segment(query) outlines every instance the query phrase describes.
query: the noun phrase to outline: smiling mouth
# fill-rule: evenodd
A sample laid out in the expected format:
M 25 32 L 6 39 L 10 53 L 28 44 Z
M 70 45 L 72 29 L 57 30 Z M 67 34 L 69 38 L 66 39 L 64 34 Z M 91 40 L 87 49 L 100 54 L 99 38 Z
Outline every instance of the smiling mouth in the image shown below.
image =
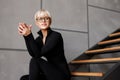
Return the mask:
M 48 24 L 43 24 L 41 25 L 46 26 Z

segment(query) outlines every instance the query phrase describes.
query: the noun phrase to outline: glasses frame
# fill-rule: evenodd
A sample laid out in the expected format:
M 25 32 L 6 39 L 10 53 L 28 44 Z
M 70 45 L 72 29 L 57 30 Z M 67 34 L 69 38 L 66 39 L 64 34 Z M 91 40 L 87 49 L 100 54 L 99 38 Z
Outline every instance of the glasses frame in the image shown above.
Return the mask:
M 41 22 L 46 21 L 46 22 L 50 21 L 50 17 L 38 17 L 37 16 L 36 21 Z

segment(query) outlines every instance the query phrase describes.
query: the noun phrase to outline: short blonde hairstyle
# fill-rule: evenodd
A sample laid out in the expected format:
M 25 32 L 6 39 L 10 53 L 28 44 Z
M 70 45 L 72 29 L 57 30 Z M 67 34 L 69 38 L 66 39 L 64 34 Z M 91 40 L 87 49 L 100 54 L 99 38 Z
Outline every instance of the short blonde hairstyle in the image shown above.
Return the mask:
M 40 15 L 42 13 L 47 13 L 49 18 L 50 18 L 50 24 L 52 22 L 52 18 L 50 12 L 48 10 L 42 9 L 38 11 L 37 11 L 34 16 L 35 22 L 36 20 Z

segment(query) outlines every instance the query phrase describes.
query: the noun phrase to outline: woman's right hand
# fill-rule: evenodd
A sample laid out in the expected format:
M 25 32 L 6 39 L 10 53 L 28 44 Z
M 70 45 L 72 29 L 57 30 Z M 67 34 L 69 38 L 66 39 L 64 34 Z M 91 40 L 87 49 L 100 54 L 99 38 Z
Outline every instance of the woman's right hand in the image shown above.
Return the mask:
M 27 36 L 30 34 L 31 34 L 31 27 L 33 26 L 29 25 L 28 25 L 24 23 L 19 23 L 18 30 L 18 32 L 20 35 Z

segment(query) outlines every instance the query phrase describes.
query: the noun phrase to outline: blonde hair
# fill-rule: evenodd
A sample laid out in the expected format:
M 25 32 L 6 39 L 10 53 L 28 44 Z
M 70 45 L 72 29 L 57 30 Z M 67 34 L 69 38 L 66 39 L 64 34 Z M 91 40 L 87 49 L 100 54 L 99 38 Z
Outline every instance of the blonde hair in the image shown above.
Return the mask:
M 35 21 L 40 15 L 40 14 L 44 12 L 45 13 L 47 13 L 49 18 L 50 18 L 50 23 L 51 21 L 51 15 L 49 11 L 44 9 L 40 9 L 42 10 L 37 11 L 34 16 Z

